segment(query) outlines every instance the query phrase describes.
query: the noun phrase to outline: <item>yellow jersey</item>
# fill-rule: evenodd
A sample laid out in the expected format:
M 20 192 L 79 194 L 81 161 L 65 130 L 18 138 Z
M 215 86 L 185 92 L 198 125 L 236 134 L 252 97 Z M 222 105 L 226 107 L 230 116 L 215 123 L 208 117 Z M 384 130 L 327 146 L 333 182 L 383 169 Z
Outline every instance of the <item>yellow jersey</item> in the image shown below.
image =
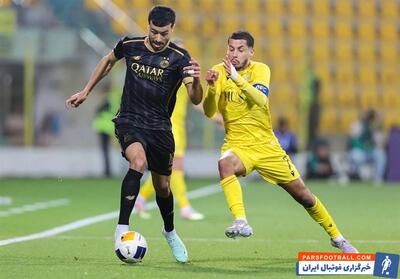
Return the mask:
M 187 110 L 188 96 L 186 88 L 183 82 L 177 92 L 176 101 L 175 107 L 171 117 L 172 127 L 172 132 L 174 136 L 175 146 L 175 157 L 183 157 L 185 153 L 186 145 L 186 114 Z
M 185 85 L 182 83 L 176 94 L 176 102 L 174 110 L 172 114 L 171 119 L 173 129 L 176 127 L 183 127 L 183 129 L 185 125 L 186 113 L 187 109 L 188 97 L 187 91 Z
M 247 145 L 262 144 L 270 141 L 274 136 L 269 108 L 269 101 L 262 107 L 260 107 L 250 100 L 232 80 L 227 77 L 227 73 L 222 63 L 214 66 L 212 69 L 220 73 L 215 85 L 216 91 L 216 98 L 218 110 L 223 117 L 225 128 L 225 142 L 233 144 Z M 250 65 L 245 69 L 237 73 L 241 76 L 256 88 L 261 85 L 268 90 L 270 81 L 270 70 L 267 65 L 259 62 L 250 61 Z

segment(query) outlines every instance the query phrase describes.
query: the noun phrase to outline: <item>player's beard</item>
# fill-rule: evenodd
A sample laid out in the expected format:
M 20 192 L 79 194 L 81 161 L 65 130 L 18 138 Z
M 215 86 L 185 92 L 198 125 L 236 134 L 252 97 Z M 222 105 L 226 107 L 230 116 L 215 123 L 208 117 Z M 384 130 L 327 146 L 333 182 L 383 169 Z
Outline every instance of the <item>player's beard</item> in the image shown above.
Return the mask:
M 160 42 L 158 45 L 157 42 L 153 40 L 150 40 L 151 46 L 152 46 L 154 50 L 158 51 L 164 48 L 168 41 L 164 43 L 165 42 Z
M 245 59 L 247 60 L 243 61 L 243 63 L 239 63 L 238 65 L 234 65 L 232 64 L 238 72 L 239 71 L 243 70 L 248 67 L 250 59 Z

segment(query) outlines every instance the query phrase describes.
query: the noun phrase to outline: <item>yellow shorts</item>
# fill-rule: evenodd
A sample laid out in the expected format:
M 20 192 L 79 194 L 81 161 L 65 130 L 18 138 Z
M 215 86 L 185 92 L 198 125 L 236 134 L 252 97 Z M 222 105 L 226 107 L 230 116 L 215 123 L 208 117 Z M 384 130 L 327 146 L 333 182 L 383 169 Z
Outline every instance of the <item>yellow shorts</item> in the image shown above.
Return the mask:
M 181 125 L 173 125 L 172 127 L 172 131 L 174 136 L 175 146 L 175 151 L 174 156 L 177 157 L 184 157 L 186 148 L 186 129 L 183 127 L 178 127 Z
M 221 154 L 222 154 L 229 150 L 233 151 L 237 155 L 244 165 L 246 172 L 245 177 L 255 169 L 263 179 L 273 184 L 285 184 L 297 179 L 301 176 L 295 166 L 292 162 L 290 158 L 283 149 L 282 149 L 277 140 L 273 139 L 270 143 L 261 145 L 253 145 L 249 146 L 233 145 L 225 142 L 221 148 Z

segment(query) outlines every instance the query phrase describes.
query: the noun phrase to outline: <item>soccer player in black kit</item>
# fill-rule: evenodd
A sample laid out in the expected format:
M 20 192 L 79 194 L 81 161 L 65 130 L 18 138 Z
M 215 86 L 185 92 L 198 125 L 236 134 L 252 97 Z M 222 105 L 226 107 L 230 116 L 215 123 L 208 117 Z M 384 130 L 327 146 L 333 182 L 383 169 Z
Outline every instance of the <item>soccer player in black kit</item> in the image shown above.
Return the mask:
M 123 156 L 129 161 L 130 167 L 122 183 L 119 218 L 115 233 L 116 242 L 121 233 L 129 230 L 129 219 L 139 191 L 140 180 L 146 167 L 150 170 L 156 192 L 156 199 L 164 224 L 163 233 L 177 261 L 182 262 L 188 262 L 188 254 L 185 246 L 174 229 L 173 216 L 173 197 L 169 185 L 174 153 L 174 141 L 171 129 L 170 117 L 174 108 L 176 97 L 176 92 L 183 81 L 185 85 L 191 102 L 197 105 L 202 101 L 203 93 L 199 78 L 201 69 L 199 64 L 191 58 L 187 51 L 173 44 L 170 40 L 175 22 L 175 14 L 172 9 L 162 6 L 154 6 L 148 15 L 149 32 L 146 37 L 122 38 L 112 51 L 100 60 L 84 89 L 66 100 L 66 107 L 77 107 L 84 101 L 95 86 L 111 69 L 118 60 L 124 58 L 127 66 L 125 82 L 119 114 L 114 118 L 116 134 L 121 146 Z

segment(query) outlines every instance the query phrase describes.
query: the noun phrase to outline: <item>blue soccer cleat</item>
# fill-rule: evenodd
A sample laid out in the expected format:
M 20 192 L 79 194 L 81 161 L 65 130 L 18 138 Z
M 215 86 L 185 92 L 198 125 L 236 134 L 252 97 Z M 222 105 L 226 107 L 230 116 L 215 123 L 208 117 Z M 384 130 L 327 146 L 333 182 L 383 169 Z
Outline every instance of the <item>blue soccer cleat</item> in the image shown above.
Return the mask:
M 168 244 L 170 247 L 173 255 L 178 262 L 185 263 L 188 261 L 188 253 L 186 248 L 184 244 L 174 229 L 172 232 L 167 232 L 163 229 L 163 234 L 166 239 Z
M 345 239 L 340 239 L 342 240 L 334 241 L 332 238 L 331 240 L 331 245 L 339 249 L 344 253 L 359 253 L 357 249 L 353 246 L 350 243 L 350 242 Z

